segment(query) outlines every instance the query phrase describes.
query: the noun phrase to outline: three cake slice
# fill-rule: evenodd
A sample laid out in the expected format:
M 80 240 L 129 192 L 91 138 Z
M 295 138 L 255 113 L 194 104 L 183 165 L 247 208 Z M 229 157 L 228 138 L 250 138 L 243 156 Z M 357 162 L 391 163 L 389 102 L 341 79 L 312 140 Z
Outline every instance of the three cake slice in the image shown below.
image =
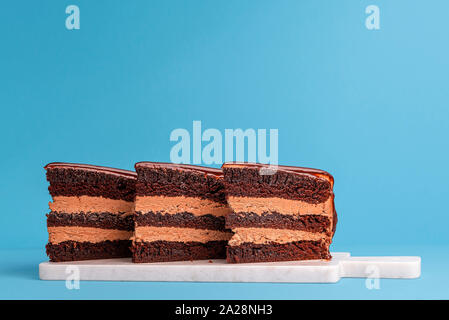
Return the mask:
M 156 262 L 226 258 L 230 263 L 323 259 L 330 259 L 329 246 L 334 235 L 337 218 L 334 206 L 333 177 L 325 171 L 300 167 L 276 166 L 274 172 L 269 165 L 241 163 L 226 163 L 219 169 L 179 164 L 140 162 L 135 165 L 136 172 L 89 165 L 62 163 L 51 163 L 46 166 L 49 191 L 54 201 L 49 204 L 51 211 L 47 216 L 49 241 L 46 247 L 51 262 L 124 257 L 132 256 L 133 262 Z
M 45 168 L 47 172 L 47 179 L 50 184 L 48 189 L 54 202 L 48 203 L 51 211 L 47 216 L 47 225 L 49 236 L 49 241 L 46 247 L 47 254 L 53 262 L 80 260 L 126 257 L 131 256 L 130 248 L 133 226 L 134 200 L 135 194 L 136 172 L 89 165 L 65 163 L 50 163 Z
M 141 162 L 134 165 L 138 175 L 136 187 L 135 216 L 135 229 L 132 248 L 133 254 L 133 262 L 155 262 L 225 258 L 227 240 L 231 239 L 231 232 L 225 229 L 225 217 L 230 211 L 226 202 L 223 183 L 222 170 L 189 165 L 163 163 Z
M 330 259 L 329 246 L 331 244 L 337 220 L 336 213 L 334 208 L 333 177 L 325 171 L 306 168 L 283 166 L 278 166 L 272 171 L 268 165 L 241 163 L 226 163 L 222 166 L 228 203 L 233 212 L 226 217 L 226 227 L 231 229 L 235 233 L 229 243 L 227 250 L 227 261 L 232 263 L 253 262 L 322 259 Z

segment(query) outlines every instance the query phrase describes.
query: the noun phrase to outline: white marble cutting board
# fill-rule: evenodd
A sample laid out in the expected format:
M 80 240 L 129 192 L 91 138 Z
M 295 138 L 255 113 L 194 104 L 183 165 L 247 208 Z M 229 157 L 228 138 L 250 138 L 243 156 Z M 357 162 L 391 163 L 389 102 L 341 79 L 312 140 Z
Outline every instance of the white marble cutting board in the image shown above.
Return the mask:
M 100 281 L 175 281 L 198 282 L 263 282 L 286 283 L 336 283 L 343 277 L 382 278 L 419 278 L 421 269 L 421 258 L 408 256 L 395 257 L 391 256 L 381 257 L 351 257 L 349 253 L 341 253 L 333 252 L 331 261 L 323 261 L 319 260 L 264 263 L 229 264 L 224 260 L 209 260 L 136 264 L 132 263 L 130 258 L 81 261 L 73 262 L 44 262 L 39 265 L 39 275 L 41 280 L 65 280 L 79 272 L 79 280 Z

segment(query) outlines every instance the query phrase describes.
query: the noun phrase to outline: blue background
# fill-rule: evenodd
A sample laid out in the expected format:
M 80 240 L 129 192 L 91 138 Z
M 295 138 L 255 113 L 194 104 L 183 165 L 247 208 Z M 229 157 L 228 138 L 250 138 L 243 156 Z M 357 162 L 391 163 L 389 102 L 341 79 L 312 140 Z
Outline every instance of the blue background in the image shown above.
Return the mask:
M 443 0 L 293 1 L 234 0 L 222 1 L 47 1 L 3 1 L 0 6 L 0 95 L 1 183 L 2 205 L 0 243 L 0 298 L 438 298 L 449 298 L 449 217 L 445 203 L 449 195 L 448 146 L 449 26 L 447 22 L 448 2 Z M 418 255 L 423 257 L 423 276 L 417 280 L 381 280 L 381 290 L 366 290 L 363 279 L 344 279 L 336 285 L 147 283 L 82 283 L 81 290 L 66 290 L 63 282 L 45 282 L 37 280 L 37 264 L 46 259 L 44 248 L 47 239 L 45 215 L 49 199 L 43 166 L 52 161 L 82 162 L 131 169 L 137 160 L 169 161 L 171 131 L 179 127 L 192 131 L 192 120 L 201 120 L 203 128 L 279 129 L 279 163 L 320 168 L 333 173 L 339 222 L 332 250 L 361 255 Z M 380 6 L 381 29 L 373 31 L 365 27 L 365 7 L 371 4 Z M 77 4 L 81 12 L 81 30 L 65 29 L 66 5 Z

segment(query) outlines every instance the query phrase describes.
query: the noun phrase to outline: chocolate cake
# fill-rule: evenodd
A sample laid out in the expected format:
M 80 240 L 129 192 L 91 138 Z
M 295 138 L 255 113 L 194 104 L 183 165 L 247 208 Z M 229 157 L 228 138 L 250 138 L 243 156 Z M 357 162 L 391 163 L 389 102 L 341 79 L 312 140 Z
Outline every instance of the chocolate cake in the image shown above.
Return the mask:
M 49 242 L 46 247 L 47 254 L 52 262 L 126 257 L 131 256 L 130 246 L 133 229 L 134 198 L 137 173 L 129 171 L 89 165 L 65 163 L 51 163 L 45 166 L 47 173 L 47 179 L 50 184 L 48 189 L 54 201 L 49 203 L 51 212 L 47 216 L 47 225 L 49 236 Z
M 242 163 L 226 163 L 222 166 L 227 200 L 233 212 L 226 216 L 226 227 L 231 229 L 235 233 L 229 242 L 227 249 L 227 261 L 231 263 L 260 262 L 319 259 L 331 259 L 329 249 L 335 230 L 337 219 L 334 207 L 333 178 L 329 173 L 321 170 L 297 167 L 279 166 L 273 170 L 267 165 Z
M 231 212 L 226 202 L 223 183 L 222 170 L 188 165 L 163 163 L 141 162 L 135 165 L 137 176 L 135 210 L 135 229 L 132 248 L 133 254 L 133 262 L 157 262 L 225 258 L 227 241 L 231 238 L 231 232 L 225 229 L 225 215 Z

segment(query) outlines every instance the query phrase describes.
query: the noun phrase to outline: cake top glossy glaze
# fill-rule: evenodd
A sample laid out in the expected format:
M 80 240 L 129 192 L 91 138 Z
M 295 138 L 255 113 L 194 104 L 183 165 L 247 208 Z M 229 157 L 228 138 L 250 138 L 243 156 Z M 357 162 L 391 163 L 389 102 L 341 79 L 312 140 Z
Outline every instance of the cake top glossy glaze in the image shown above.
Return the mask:
M 133 171 L 126 170 L 107 167 L 94 165 L 74 163 L 56 162 L 47 164 L 44 168 L 45 170 L 54 169 L 64 169 L 83 170 L 101 173 L 112 174 L 130 178 L 136 178 L 137 174 Z

